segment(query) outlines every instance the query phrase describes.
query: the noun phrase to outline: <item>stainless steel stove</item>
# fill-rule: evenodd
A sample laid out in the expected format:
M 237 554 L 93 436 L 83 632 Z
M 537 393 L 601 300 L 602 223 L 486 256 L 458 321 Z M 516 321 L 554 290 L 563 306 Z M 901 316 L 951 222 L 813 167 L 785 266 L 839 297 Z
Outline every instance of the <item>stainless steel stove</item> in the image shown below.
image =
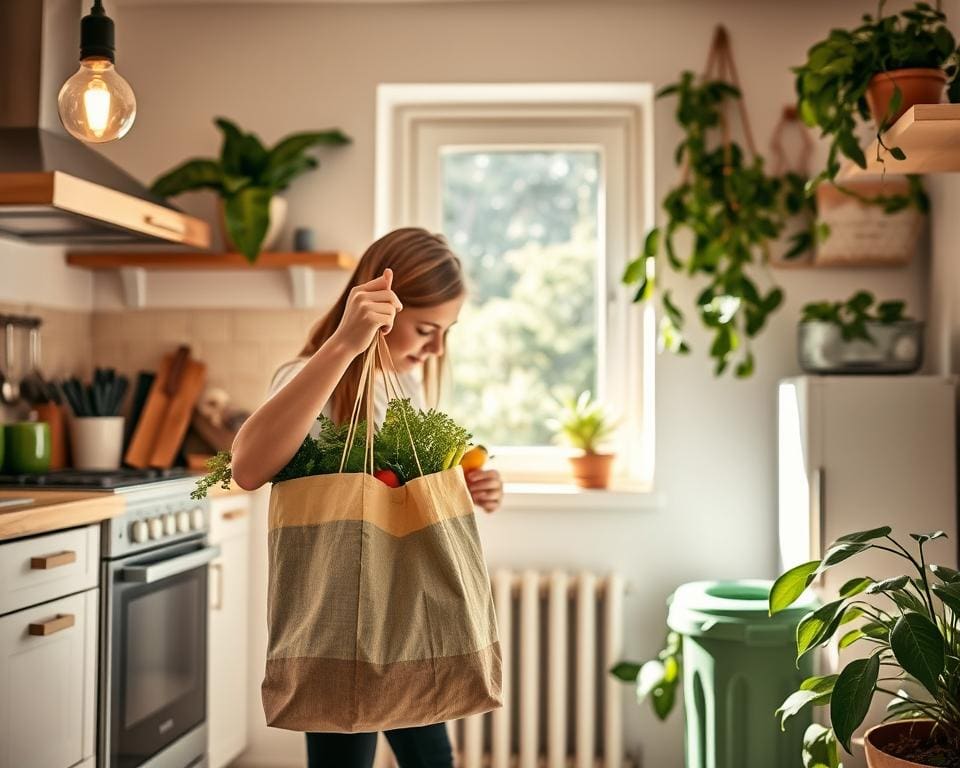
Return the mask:
M 105 523 L 102 530 L 102 610 L 99 747 L 99 768 L 199 768 L 206 765 L 207 741 L 206 712 L 208 565 L 219 553 L 219 548 L 208 544 L 209 518 L 208 505 L 189 499 L 197 478 L 181 473 L 138 476 L 134 471 L 100 481 L 112 483 L 112 491 L 123 495 L 127 505 L 124 514 Z
M 121 470 L 106 472 L 57 471 L 38 475 L 0 475 L 0 487 L 29 490 L 76 489 L 121 494 L 125 502 L 125 513 L 101 524 L 101 609 L 98 750 L 98 768 L 201 768 L 207 766 L 206 686 L 207 652 L 208 563 L 219 554 L 219 548 L 208 544 L 209 505 L 189 499 L 197 478 L 181 470 Z
M 119 490 L 157 482 L 188 477 L 187 470 L 180 468 L 163 469 L 149 468 L 144 469 L 122 468 L 116 470 L 94 471 L 68 469 L 36 474 L 0 474 L 0 487 L 37 488 L 53 488 L 67 490 Z

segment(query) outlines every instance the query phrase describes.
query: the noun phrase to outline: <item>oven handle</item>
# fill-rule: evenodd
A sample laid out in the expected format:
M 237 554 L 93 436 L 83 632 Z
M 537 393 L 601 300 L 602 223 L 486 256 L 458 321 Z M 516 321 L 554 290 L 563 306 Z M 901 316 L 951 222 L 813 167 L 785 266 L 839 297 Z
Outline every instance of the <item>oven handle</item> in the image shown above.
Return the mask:
M 197 551 L 188 553 L 168 560 L 143 566 L 125 566 L 120 570 L 123 580 L 128 582 L 151 583 L 173 576 L 209 563 L 219 555 L 221 551 L 219 545 L 211 545 Z

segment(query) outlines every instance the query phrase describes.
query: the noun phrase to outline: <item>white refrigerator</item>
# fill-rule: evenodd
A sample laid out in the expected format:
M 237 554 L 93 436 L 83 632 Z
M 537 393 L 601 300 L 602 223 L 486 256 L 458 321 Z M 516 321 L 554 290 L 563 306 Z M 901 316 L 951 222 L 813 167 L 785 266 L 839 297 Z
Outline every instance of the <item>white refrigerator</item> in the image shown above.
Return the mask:
M 908 534 L 944 530 L 950 538 L 926 544 L 927 561 L 957 568 L 958 554 L 956 433 L 956 379 L 942 376 L 803 376 L 780 381 L 778 397 L 778 442 L 779 550 L 781 571 L 807 561 L 821 558 L 826 548 L 841 535 L 889 524 L 895 537 L 910 549 L 916 545 Z M 824 601 L 836 599 L 838 588 L 853 576 L 869 576 L 877 580 L 910 572 L 910 563 L 883 552 L 870 551 L 850 558 L 827 572 L 814 586 Z M 839 661 L 835 650 L 826 652 L 820 660 L 821 671 L 834 671 Z M 845 755 L 844 768 L 865 766 L 860 748 L 852 759 Z M 877 724 L 884 711 L 878 704 L 868 717 L 867 724 Z M 844 662 L 864 651 L 854 646 L 842 653 Z

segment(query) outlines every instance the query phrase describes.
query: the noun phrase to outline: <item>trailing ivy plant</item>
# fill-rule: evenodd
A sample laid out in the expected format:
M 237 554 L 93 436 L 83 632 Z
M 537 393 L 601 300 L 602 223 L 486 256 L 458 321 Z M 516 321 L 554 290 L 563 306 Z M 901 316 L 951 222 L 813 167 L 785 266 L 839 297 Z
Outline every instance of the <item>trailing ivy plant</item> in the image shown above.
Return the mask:
M 767 262 L 771 242 L 779 237 L 791 215 L 802 212 L 810 206 L 803 192 L 805 180 L 793 173 L 781 178 L 766 174 L 761 156 L 747 157 L 737 142 L 710 143 L 707 135 L 720 126 L 725 102 L 741 98 L 738 88 L 719 80 L 698 83 L 694 74 L 686 71 L 678 82 L 662 89 L 657 97 L 677 96 L 676 117 L 684 135 L 675 152 L 675 163 L 685 169 L 681 182 L 665 196 L 662 206 L 667 218 L 665 224 L 650 231 L 640 255 L 626 267 L 622 282 L 637 286 L 633 301 L 644 302 L 654 297 L 656 260 L 662 251 L 673 270 L 691 277 L 704 277 L 707 283 L 696 299 L 696 309 L 704 326 L 712 333 L 710 355 L 715 361 L 715 375 L 722 375 L 735 360 L 736 377 L 750 377 L 756 365 L 750 344 L 783 301 L 783 291 L 777 286 L 764 292 L 750 274 L 752 268 Z M 660 346 L 672 352 L 684 355 L 691 350 L 683 332 L 685 316 L 668 291 L 662 293 L 663 314 L 660 324 Z M 813 245 L 817 235 L 813 224 L 794 234 L 790 257 L 796 257 Z M 679 235 L 689 236 L 689 252 L 682 253 L 676 239 Z
M 886 325 L 910 320 L 905 311 L 905 302 L 901 300 L 891 300 L 878 303 L 874 309 L 875 297 L 867 291 L 860 291 L 844 302 L 810 302 L 803 307 L 801 322 L 828 322 L 837 325 L 840 329 L 843 340 L 848 342 L 858 339 L 872 343 L 874 339 L 869 333 L 867 323 L 872 322 Z
M 810 677 L 778 709 L 782 725 L 806 706 L 829 706 L 829 721 L 835 738 L 849 753 L 853 732 L 864 722 L 876 693 L 893 695 L 886 719 L 929 718 L 936 723 L 929 744 L 915 745 L 916 753 L 897 756 L 931 765 L 953 766 L 960 751 L 960 573 L 944 566 L 928 565 L 924 546 L 931 541 L 946 537 L 942 531 L 910 535 L 916 545 L 911 550 L 892 537 L 890 526 L 844 535 L 831 545 L 822 560 L 815 560 L 792 568 L 777 579 L 770 593 L 771 616 L 793 604 L 817 576 L 838 564 L 867 551 L 882 551 L 905 561 L 912 573 L 878 581 L 864 575 L 844 582 L 835 599 L 805 615 L 797 627 L 797 661 L 839 636 L 839 647 L 862 646 L 866 654 L 845 664 L 838 674 Z M 821 729 L 808 729 L 805 747 L 829 756 L 832 736 Z M 831 761 L 823 761 L 822 765 L 836 768 L 836 750 Z M 872 595 L 873 601 L 864 600 L 862 595 Z
M 884 0 L 880 0 L 876 16 L 865 14 L 861 25 L 853 30 L 832 29 L 826 39 L 809 48 L 806 63 L 794 68 L 799 114 L 807 125 L 820 128 L 822 135 L 831 139 L 826 167 L 816 180 L 834 179 L 840 169 L 840 155 L 845 156 L 862 168 L 866 168 L 866 158 L 856 135 L 859 122 L 870 122 L 871 116 L 866 97 L 870 80 L 877 74 L 903 68 L 942 68 L 949 80 L 948 95 L 950 102 L 960 101 L 960 80 L 957 76 L 960 62 L 960 50 L 946 23 L 946 15 L 923 1 L 897 14 L 883 16 Z M 906 159 L 902 148 L 885 146 L 882 134 L 902 104 L 902 92 L 895 88 L 887 114 L 876 127 L 879 161 L 881 146 L 898 160 Z M 907 195 L 907 203 L 918 202 Z

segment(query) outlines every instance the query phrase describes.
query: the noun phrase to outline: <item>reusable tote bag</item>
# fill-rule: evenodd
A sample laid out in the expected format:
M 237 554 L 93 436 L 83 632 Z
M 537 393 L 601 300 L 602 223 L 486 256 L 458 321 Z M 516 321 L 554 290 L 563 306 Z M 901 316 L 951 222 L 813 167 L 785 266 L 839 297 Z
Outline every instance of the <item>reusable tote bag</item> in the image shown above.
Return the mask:
M 491 710 L 501 705 L 501 657 L 490 585 L 470 497 L 461 467 L 417 477 L 394 489 L 373 477 L 373 391 L 375 351 L 380 356 L 387 393 L 403 394 L 391 360 L 389 372 L 383 365 L 379 334 L 366 353 L 346 446 L 352 445 L 359 417 L 361 393 L 367 391 L 364 472 L 343 474 L 346 447 L 339 473 L 291 479 L 273 485 L 269 511 L 268 651 L 261 697 L 268 725 L 297 731 L 364 732 L 430 724 Z

